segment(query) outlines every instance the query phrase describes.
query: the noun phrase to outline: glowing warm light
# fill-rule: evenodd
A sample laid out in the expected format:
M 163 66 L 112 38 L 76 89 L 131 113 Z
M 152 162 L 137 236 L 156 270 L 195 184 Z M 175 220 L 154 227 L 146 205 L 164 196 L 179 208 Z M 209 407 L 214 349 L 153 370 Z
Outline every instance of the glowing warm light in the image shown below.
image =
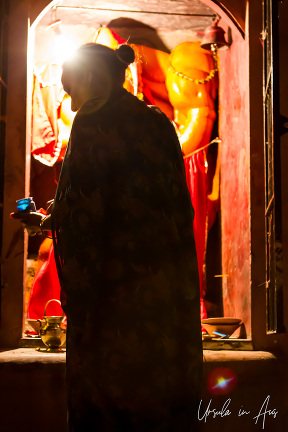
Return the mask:
M 54 41 L 54 53 L 56 62 L 60 64 L 70 59 L 74 56 L 75 52 L 78 47 L 79 44 L 72 38 L 68 36 L 61 33 L 60 33 L 55 36 Z
M 180 90 L 178 86 L 174 81 L 172 84 L 172 85 L 174 92 L 178 95 L 180 95 Z
M 198 121 L 199 115 L 199 108 L 195 108 L 191 109 L 191 122 L 193 123 L 195 122 L 196 124 L 199 120 Z
M 210 392 L 214 395 L 224 395 L 230 393 L 235 387 L 237 383 L 237 378 L 235 374 L 231 369 L 225 368 L 218 368 L 211 372 L 208 378 L 208 388 Z

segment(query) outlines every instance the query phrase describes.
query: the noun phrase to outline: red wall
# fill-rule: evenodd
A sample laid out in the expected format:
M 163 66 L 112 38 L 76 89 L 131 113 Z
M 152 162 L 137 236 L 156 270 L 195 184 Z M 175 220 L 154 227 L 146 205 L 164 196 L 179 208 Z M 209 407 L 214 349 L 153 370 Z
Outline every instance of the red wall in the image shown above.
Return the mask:
M 249 48 L 248 43 L 237 30 L 232 30 L 232 44 L 229 50 L 220 52 L 220 87 L 219 94 L 220 136 L 222 140 L 221 151 L 221 192 L 222 232 L 222 275 L 229 275 L 223 277 L 223 293 L 224 315 L 240 318 L 244 321 L 246 327 L 247 335 L 251 336 L 251 305 L 250 282 L 251 278 L 250 245 L 251 238 L 250 229 L 250 169 L 249 118 Z M 219 24 L 227 30 L 225 23 L 222 19 Z

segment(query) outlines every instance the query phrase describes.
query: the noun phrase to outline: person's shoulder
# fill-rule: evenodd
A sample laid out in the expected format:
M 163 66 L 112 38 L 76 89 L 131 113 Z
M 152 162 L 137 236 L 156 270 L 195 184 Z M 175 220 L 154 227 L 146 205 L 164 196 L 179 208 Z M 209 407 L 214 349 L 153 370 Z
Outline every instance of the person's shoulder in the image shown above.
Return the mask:
M 150 112 L 151 113 L 152 113 L 156 121 L 160 122 L 162 126 L 165 125 L 170 128 L 171 127 L 172 127 L 174 131 L 174 126 L 172 120 L 166 116 L 166 115 L 158 106 L 152 105 L 148 105 L 147 107 Z
M 158 106 L 152 105 L 148 105 L 148 108 L 159 115 L 159 114 L 162 115 L 164 114 Z
M 138 107 L 138 109 L 140 109 L 144 110 L 147 108 L 147 104 L 142 100 L 141 100 L 136 96 L 129 92 L 125 89 L 123 89 L 123 91 L 121 93 L 121 98 L 118 100 L 128 108 L 131 107 Z
M 153 123 L 154 127 L 165 128 L 165 125 L 174 129 L 173 123 L 161 110 L 158 106 L 152 105 L 147 105 L 145 101 L 139 99 L 135 96 L 128 92 L 127 90 L 123 89 L 121 96 L 118 100 L 115 107 L 119 113 L 121 111 L 123 116 L 128 120 L 133 117 L 134 119 L 141 118 L 142 125 L 147 124 L 147 133 L 149 129 L 148 125 L 152 126 Z

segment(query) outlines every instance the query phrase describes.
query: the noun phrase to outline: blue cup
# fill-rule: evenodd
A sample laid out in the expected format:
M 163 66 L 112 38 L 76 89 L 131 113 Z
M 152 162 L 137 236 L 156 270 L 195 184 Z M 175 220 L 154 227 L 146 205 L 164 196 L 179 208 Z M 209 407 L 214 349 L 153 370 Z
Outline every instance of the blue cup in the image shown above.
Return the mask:
M 34 212 L 36 211 L 36 207 L 35 202 L 34 202 L 32 197 L 28 197 L 28 198 L 21 199 L 16 201 L 17 209 L 17 211 L 22 212 Z

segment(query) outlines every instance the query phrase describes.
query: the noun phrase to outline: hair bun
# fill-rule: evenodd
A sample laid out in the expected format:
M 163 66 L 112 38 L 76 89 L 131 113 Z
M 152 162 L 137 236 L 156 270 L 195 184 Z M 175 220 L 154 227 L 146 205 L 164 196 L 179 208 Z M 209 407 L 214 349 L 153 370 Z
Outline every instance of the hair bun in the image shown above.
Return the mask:
M 123 44 L 124 45 L 120 45 L 119 48 L 116 49 L 116 54 L 119 60 L 123 63 L 127 65 L 127 66 L 135 61 L 135 55 L 134 51 L 129 45 Z

